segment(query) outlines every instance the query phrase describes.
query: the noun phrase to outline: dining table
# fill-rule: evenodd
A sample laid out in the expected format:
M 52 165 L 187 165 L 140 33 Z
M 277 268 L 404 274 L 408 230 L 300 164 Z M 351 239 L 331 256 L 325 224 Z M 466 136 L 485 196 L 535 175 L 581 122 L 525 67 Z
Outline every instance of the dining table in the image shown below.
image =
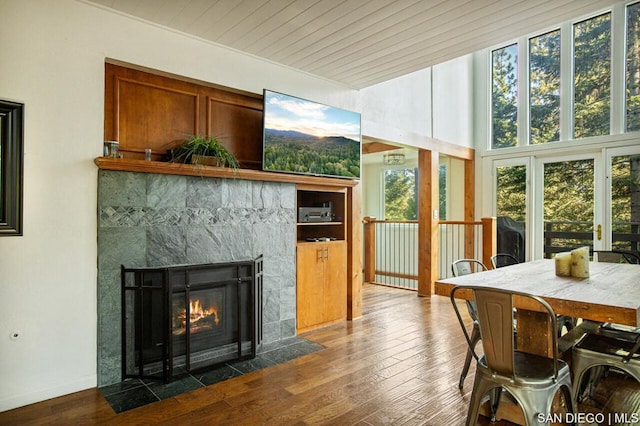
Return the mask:
M 435 294 L 449 297 L 452 289 L 456 286 L 471 286 L 488 287 L 529 294 L 541 297 L 553 308 L 555 314 L 568 316 L 598 323 L 612 323 L 636 327 L 640 326 L 640 266 L 631 264 L 596 262 L 589 262 L 589 275 L 586 279 L 556 275 L 555 261 L 551 259 L 541 259 L 455 277 L 438 279 L 435 283 Z M 554 332 L 540 306 L 528 299 L 514 297 L 514 306 L 517 312 L 517 342 L 519 350 L 549 356 L 553 355 L 548 333 Z M 455 295 L 465 299 L 473 298 L 471 292 L 459 292 Z

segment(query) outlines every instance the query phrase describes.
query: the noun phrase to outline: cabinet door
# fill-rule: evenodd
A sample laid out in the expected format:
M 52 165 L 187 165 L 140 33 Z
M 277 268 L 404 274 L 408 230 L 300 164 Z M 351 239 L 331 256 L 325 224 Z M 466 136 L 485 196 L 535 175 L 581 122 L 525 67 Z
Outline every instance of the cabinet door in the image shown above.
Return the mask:
M 297 244 L 297 293 L 296 297 L 297 305 L 297 326 L 298 330 L 303 330 L 309 327 L 324 322 L 323 316 L 324 284 L 324 264 L 323 260 L 324 254 L 323 245 L 317 244 Z
M 336 242 L 325 245 L 324 266 L 324 321 L 327 322 L 346 319 L 347 309 L 347 246 L 346 242 Z

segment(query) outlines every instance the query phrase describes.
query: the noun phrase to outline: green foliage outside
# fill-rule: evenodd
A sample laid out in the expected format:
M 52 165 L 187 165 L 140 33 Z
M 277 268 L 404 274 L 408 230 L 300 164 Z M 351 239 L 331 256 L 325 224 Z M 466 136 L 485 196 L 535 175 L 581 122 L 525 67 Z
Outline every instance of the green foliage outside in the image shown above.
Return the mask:
M 626 81 L 626 118 L 626 131 L 636 131 L 640 130 L 640 2 L 627 7 L 627 34 Z
M 386 170 L 384 175 L 385 183 L 385 220 L 417 220 L 416 178 L 416 169 L 403 169 L 401 170 Z
M 500 148 L 517 146 L 517 46 L 516 44 L 494 51 L 492 57 L 493 64 L 492 69 L 493 78 L 492 81 L 492 131 L 493 137 L 492 144 L 492 148 Z
M 560 140 L 560 31 L 558 30 L 531 39 L 529 48 L 530 54 L 530 144 L 536 144 L 545 143 Z
M 574 25 L 574 123 L 574 138 L 580 138 L 609 134 L 610 122 L 611 53 L 611 18 L 609 13 L 581 22 Z

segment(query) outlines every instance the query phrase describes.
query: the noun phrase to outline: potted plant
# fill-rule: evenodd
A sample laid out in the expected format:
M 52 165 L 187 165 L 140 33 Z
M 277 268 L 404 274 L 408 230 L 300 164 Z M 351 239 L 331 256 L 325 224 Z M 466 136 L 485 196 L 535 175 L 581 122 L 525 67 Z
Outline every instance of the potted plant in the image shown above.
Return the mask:
M 240 167 L 238 161 L 234 154 L 229 151 L 220 141 L 217 137 L 213 136 L 193 135 L 182 145 L 176 149 L 175 154 L 174 161 L 179 161 L 199 165 L 211 165 L 223 167 L 228 167 L 236 170 Z

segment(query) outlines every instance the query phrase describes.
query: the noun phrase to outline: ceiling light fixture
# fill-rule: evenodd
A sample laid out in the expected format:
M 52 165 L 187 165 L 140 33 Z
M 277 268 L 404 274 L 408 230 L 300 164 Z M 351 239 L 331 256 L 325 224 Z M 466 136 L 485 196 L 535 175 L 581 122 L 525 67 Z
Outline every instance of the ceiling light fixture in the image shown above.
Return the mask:
M 401 165 L 405 163 L 405 155 L 401 153 L 393 153 L 391 154 L 387 154 L 383 156 L 383 163 L 386 165 Z

